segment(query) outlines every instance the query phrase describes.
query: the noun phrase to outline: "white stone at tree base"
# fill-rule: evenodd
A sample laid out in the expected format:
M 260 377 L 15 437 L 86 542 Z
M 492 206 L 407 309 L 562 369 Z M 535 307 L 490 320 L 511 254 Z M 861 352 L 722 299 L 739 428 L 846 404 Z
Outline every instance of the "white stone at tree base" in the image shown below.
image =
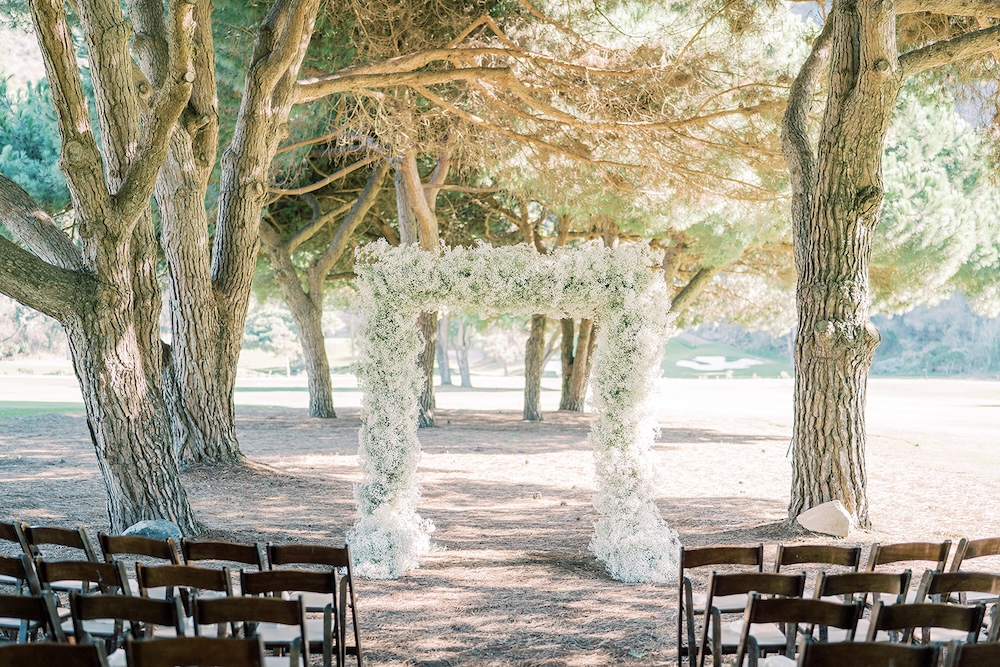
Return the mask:
M 839 499 L 813 507 L 797 516 L 797 521 L 808 530 L 843 538 L 847 537 L 852 527 L 852 521 L 851 516 Z

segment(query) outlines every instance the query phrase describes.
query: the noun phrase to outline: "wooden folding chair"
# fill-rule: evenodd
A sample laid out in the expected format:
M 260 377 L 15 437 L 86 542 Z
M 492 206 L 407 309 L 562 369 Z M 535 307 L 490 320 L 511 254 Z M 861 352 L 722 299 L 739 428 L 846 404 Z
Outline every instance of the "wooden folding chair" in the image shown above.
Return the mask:
M 322 651 L 324 667 L 331 667 L 335 656 L 338 667 L 342 667 L 346 659 L 343 640 L 344 634 L 343 616 L 339 611 L 338 592 L 343 590 L 338 584 L 334 570 L 318 571 L 288 570 L 257 572 L 241 572 L 241 588 L 244 594 L 252 596 L 273 595 L 285 595 L 302 600 L 305 607 L 304 592 L 314 594 L 314 603 L 317 595 L 325 597 L 326 603 L 322 610 L 322 619 L 307 619 L 307 625 L 312 649 Z M 265 635 L 265 645 L 269 641 Z
M 755 591 L 751 596 L 744 616 L 742 630 L 738 647 L 736 665 L 756 667 L 765 652 L 782 652 L 789 665 L 793 665 L 799 628 L 809 637 L 817 629 L 837 628 L 846 632 L 848 641 L 852 641 L 858 621 L 864 609 L 863 603 L 859 602 L 847 604 L 810 599 L 792 598 L 762 598 Z M 774 665 L 775 661 L 770 660 L 768 665 Z
M 54 599 L 51 593 L 46 592 L 40 595 L 0 595 L 0 632 L 14 637 L 14 641 L 21 643 L 37 639 L 41 636 L 50 637 L 53 641 L 66 642 L 66 636 L 60 625 Z
M 1000 572 L 1000 537 L 973 539 L 962 538 L 957 547 L 949 571 L 953 572 L 974 571 Z M 991 594 L 969 591 L 964 599 L 966 603 L 985 602 L 995 604 L 1000 603 L 1000 599 Z M 988 564 L 985 569 L 981 567 L 968 568 L 969 561 L 976 559 L 988 559 Z
M 722 623 L 722 610 L 714 604 L 716 599 L 741 594 L 749 595 L 752 591 L 762 595 L 786 597 L 801 597 L 804 589 L 806 574 L 795 575 L 778 573 L 760 573 L 756 572 L 728 574 L 720 574 L 713 572 L 709 582 L 706 603 L 706 620 L 703 629 L 699 653 L 699 666 L 703 667 L 708 652 L 712 654 L 714 667 L 721 667 L 721 655 L 735 653 L 738 649 L 743 626 Z
M 11 586 L 17 594 L 26 592 L 37 596 L 42 591 L 33 565 L 28 555 L 23 553 L 16 556 L 0 556 L 0 583 Z
M 47 561 L 39 558 L 36 562 L 36 569 L 43 591 L 53 592 L 60 589 L 80 593 L 95 592 L 103 594 L 128 594 L 130 590 L 123 563 L 108 563 L 85 561 Z M 121 624 L 113 621 L 100 620 L 87 622 L 87 633 L 106 640 L 119 636 L 121 632 Z M 61 620 L 62 631 L 68 635 L 74 632 L 72 619 Z
M 228 598 L 201 599 L 194 602 L 196 625 L 218 625 L 220 632 L 224 632 L 226 625 L 242 624 L 244 637 L 260 637 L 266 650 L 279 650 L 288 654 L 288 667 L 298 667 L 301 661 L 302 667 L 308 667 L 310 642 L 305 617 L 305 610 L 301 599 L 288 600 L 274 597 L 232 597 Z
M 177 597 L 181 602 L 184 611 L 188 617 L 193 617 L 193 601 L 202 597 L 229 597 L 233 595 L 232 580 L 229 567 L 208 568 L 185 565 L 146 565 L 136 562 L 136 574 L 140 594 L 145 597 L 162 598 Z M 196 636 L 202 632 L 195 621 L 193 628 Z
M 263 645 L 259 638 L 244 639 L 200 637 L 181 637 L 177 638 L 137 640 L 128 639 L 126 646 L 128 667 L 263 667 L 265 663 Z
M 15 544 L 22 550 L 24 554 L 30 554 L 30 548 L 27 543 L 23 534 L 20 524 L 13 522 L 2 522 L 0 525 L 0 542 L 5 542 Z M 6 585 L 14 587 L 18 586 L 20 582 L 0 571 L 0 585 Z
M 991 642 L 989 643 L 967 644 L 957 643 L 951 647 L 951 660 L 946 667 L 995 667 L 1000 664 L 1000 643 Z
M 951 545 L 951 539 L 941 542 L 920 542 L 898 543 L 883 545 L 879 543 L 872 544 L 865 570 L 872 572 L 885 565 L 903 563 L 925 563 L 925 570 L 944 571 Z M 905 602 L 910 603 L 915 602 L 918 591 L 914 589 L 907 592 Z
M 824 572 L 819 577 L 814 594 L 815 599 L 831 600 L 838 597 L 845 603 L 858 602 L 869 607 L 869 597 L 882 599 L 884 604 L 903 604 L 911 577 L 910 570 L 899 573 L 854 572 L 829 574 Z M 836 642 L 848 640 L 847 633 L 835 628 L 827 631 L 824 641 Z M 863 640 L 868 635 L 869 620 L 860 617 L 854 637 Z M 878 641 L 889 641 L 888 633 L 878 636 Z
M 181 548 L 184 564 L 206 566 L 205 561 L 218 564 L 238 564 L 254 566 L 257 571 L 263 571 L 265 567 L 264 549 L 260 543 L 249 544 L 224 541 L 214 541 L 192 540 L 184 537 L 181 542 Z
M 39 666 L 78 667 L 107 667 L 107 663 L 100 648 L 93 645 L 78 645 L 41 642 L 43 643 L 0 645 L 0 667 L 30 667 Z
M 42 558 L 50 561 L 69 560 L 85 560 L 91 562 L 98 562 L 98 558 L 87 532 L 83 527 L 71 528 L 52 526 L 31 526 L 22 523 L 22 533 L 28 546 L 28 552 L 33 561 Z M 56 585 L 53 589 L 58 592 L 67 592 L 80 589 L 81 582 L 66 581 Z M 91 592 L 97 589 L 93 586 Z
M 339 581 L 340 593 L 334 609 L 338 613 L 335 620 L 337 633 L 336 639 L 341 651 L 337 663 L 343 665 L 347 655 L 354 655 L 358 667 L 363 667 L 363 660 L 359 625 L 350 551 L 348 545 L 337 547 L 326 545 L 294 544 L 277 545 L 269 543 L 267 547 L 267 559 L 272 570 L 277 570 L 281 566 L 293 565 L 300 567 L 304 565 L 318 566 L 325 570 L 330 570 Z M 310 590 L 290 591 L 294 595 L 302 595 L 308 611 L 323 611 L 328 600 L 324 599 L 325 593 Z M 348 612 L 353 632 L 354 645 L 349 647 L 346 643 Z
M 798 667 L 937 667 L 940 653 L 939 647 L 931 645 L 917 646 L 892 643 L 855 642 L 835 643 L 814 642 L 805 637 L 799 651 Z
M 756 572 L 763 572 L 763 543 L 755 546 L 714 546 L 694 548 L 680 547 L 677 623 L 678 663 L 679 667 L 683 666 L 683 660 L 686 656 L 690 664 L 694 664 L 697 654 L 697 648 L 695 616 L 704 616 L 707 594 L 695 590 L 688 570 L 711 566 L 731 565 L 741 568 L 754 568 Z M 730 599 L 724 600 L 716 600 L 716 605 L 722 613 L 731 613 L 745 609 L 747 601 L 746 594 L 737 594 Z
M 985 610 L 982 605 L 966 606 L 941 603 L 909 603 L 890 605 L 883 604 L 879 601 L 874 606 L 868 632 L 867 641 L 875 641 L 879 632 L 899 633 L 899 642 L 904 643 L 915 643 L 916 628 L 924 628 L 919 643 L 932 643 L 932 629 L 944 629 L 957 631 L 963 635 L 965 643 L 977 643 L 979 637 Z
M 97 621 L 113 622 L 121 631 L 106 642 L 106 649 L 109 654 L 117 650 L 123 650 L 125 637 L 150 638 L 156 635 L 158 626 L 170 629 L 168 636 L 184 636 L 184 616 L 178 599 L 162 600 L 124 595 L 104 594 L 96 595 L 88 594 L 84 595 L 73 592 L 70 596 L 70 604 L 74 633 L 77 643 L 95 643 L 88 629 L 88 624 Z
M 172 539 L 158 539 L 133 535 L 109 535 L 99 531 L 98 538 L 103 553 L 105 562 L 111 562 L 115 560 L 126 560 L 130 563 L 161 564 L 181 565 L 181 561 L 177 546 Z M 165 589 L 147 590 L 146 595 L 152 597 L 165 598 L 168 593 Z M 138 581 L 130 583 L 133 593 L 139 594 Z
M 931 572 L 922 584 L 918 601 L 949 602 L 955 601 L 959 604 L 974 604 L 983 605 L 996 601 L 1000 596 L 1000 575 L 975 572 Z M 997 605 L 993 605 L 993 615 L 986 631 L 980 638 L 981 641 L 997 641 L 1000 633 L 1000 625 L 996 622 Z M 949 632 L 944 630 L 931 631 L 931 641 L 938 642 L 947 641 L 951 638 L 960 639 L 960 637 L 949 637 Z

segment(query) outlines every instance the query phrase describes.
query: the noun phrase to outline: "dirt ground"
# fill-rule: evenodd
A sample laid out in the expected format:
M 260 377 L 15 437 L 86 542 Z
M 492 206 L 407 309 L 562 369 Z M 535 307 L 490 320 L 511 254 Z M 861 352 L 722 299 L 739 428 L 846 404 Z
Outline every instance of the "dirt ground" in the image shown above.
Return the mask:
M 463 665 L 662 665 L 676 660 L 676 584 L 625 585 L 611 580 L 588 551 L 595 473 L 586 435 L 593 415 L 548 412 L 543 423 L 521 422 L 516 388 L 502 387 L 493 390 L 441 391 L 437 428 L 422 430 L 422 515 L 435 523 L 434 550 L 421 567 L 398 581 L 358 581 L 364 650 L 370 665 L 458 666 Z M 791 382 L 778 380 L 694 381 L 664 381 L 659 403 L 662 434 L 654 450 L 660 475 L 658 484 L 661 512 L 686 545 L 765 542 L 770 557 L 777 542 L 832 542 L 784 524 L 790 478 Z M 855 531 L 844 544 L 1000 535 L 996 498 L 1000 497 L 1000 382 L 882 380 L 871 383 L 869 403 L 869 493 L 874 531 Z M 336 420 L 314 420 L 295 407 L 238 407 L 239 441 L 251 464 L 236 468 L 194 468 L 183 473 L 186 486 L 209 537 L 232 540 L 341 542 L 355 517 L 351 486 L 359 480 L 356 462 L 358 415 L 354 394 L 344 393 Z M 43 414 L 0 419 L 0 519 L 86 526 L 92 535 L 107 528 L 102 484 L 83 417 L 78 414 Z

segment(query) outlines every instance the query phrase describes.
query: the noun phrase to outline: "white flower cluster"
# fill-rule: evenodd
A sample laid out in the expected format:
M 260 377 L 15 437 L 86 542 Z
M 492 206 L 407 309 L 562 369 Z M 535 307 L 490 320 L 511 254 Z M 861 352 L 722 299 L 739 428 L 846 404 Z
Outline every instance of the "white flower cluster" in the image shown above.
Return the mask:
M 437 255 L 412 246 L 392 247 L 383 240 L 358 249 L 356 266 L 361 340 L 356 371 L 363 394 L 359 455 L 364 481 L 354 490 L 360 517 L 348 537 L 361 576 L 392 579 L 419 565 L 419 558 L 429 550 L 433 525 L 418 516 L 416 474 L 420 453 L 417 431 L 418 398 L 423 377 L 418 358 L 422 343 L 417 323 L 418 312 L 446 307 L 473 310 L 483 315 L 516 314 L 595 318 L 600 326 L 592 378 L 597 416 L 590 434 L 599 486 L 594 505 L 603 516 L 596 524 L 591 548 L 614 578 L 624 581 L 666 581 L 676 574 L 678 539 L 660 516 L 653 499 L 653 469 L 650 454 L 656 427 L 649 404 L 660 369 L 660 354 L 669 329 L 668 298 L 663 280 L 653 269 L 646 244 L 622 244 L 612 249 L 595 242 L 542 255 L 528 245 L 444 249 Z

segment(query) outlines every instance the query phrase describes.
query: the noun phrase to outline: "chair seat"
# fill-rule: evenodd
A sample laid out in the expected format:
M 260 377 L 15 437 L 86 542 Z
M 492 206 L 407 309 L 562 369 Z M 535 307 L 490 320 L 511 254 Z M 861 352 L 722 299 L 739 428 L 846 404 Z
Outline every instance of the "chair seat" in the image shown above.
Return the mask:
M 954 641 L 961 642 L 967 641 L 969 633 L 958 630 L 954 630 L 945 628 L 937 628 L 931 627 L 929 635 L 930 642 L 937 644 L 940 643 L 946 643 Z M 984 642 L 987 640 L 987 633 L 984 631 L 979 634 L 978 642 Z
M 108 667 L 128 667 L 126 653 L 124 648 L 118 648 L 107 656 L 107 661 Z
M 9 617 L 0 617 L 0 629 L 7 630 L 17 630 L 21 627 L 22 619 Z M 28 630 L 31 631 L 39 627 L 39 623 L 28 621 Z
M 293 664 L 291 661 L 291 656 L 265 656 L 264 663 L 265 667 L 289 667 Z
M 765 649 L 783 648 L 786 644 L 786 637 L 781 628 L 774 624 L 752 624 L 749 634 L 757 641 L 758 647 Z M 722 624 L 721 633 L 722 646 L 737 646 L 740 641 L 744 624 L 742 619 Z
M 897 595 L 889 593 L 878 593 L 875 598 L 881 601 L 883 605 L 887 605 L 896 604 L 898 597 Z M 907 593 L 905 599 L 905 603 L 912 604 L 917 602 L 917 590 L 910 589 Z
M 787 657 L 783 655 L 772 655 L 758 660 L 757 665 L 760 667 L 796 667 L 796 660 Z M 743 666 L 746 667 L 750 664 L 750 658 L 748 656 L 744 658 Z
M 114 636 L 115 632 L 115 621 L 111 619 L 94 619 L 83 621 L 83 627 L 86 632 L 92 636 L 105 638 Z M 64 632 L 67 636 L 72 636 L 74 632 L 74 626 L 72 620 L 64 621 L 61 625 Z M 127 623 L 123 623 L 123 631 L 127 629 Z
M 713 598 L 713 607 L 718 609 L 723 613 L 729 613 L 745 610 L 749 598 L 747 594 L 735 594 L 727 596 L 717 596 Z M 692 597 L 693 609 L 694 613 L 699 614 L 704 614 L 707 599 L 707 595 L 700 593 L 694 593 Z M 329 603 L 329 595 L 327 595 L 327 600 Z
M 256 633 L 263 639 L 265 646 L 270 647 L 281 645 L 289 645 L 301 637 L 298 627 L 264 622 L 257 624 Z M 322 630 L 320 627 L 319 636 L 322 637 Z
M 861 642 L 866 641 L 870 625 L 870 620 L 865 618 L 860 618 L 857 623 L 854 641 Z M 843 642 L 847 640 L 848 630 L 832 627 L 827 629 L 827 641 L 833 643 Z M 892 639 L 890 633 L 886 631 L 879 631 L 875 637 L 875 641 L 880 642 L 888 642 Z
M 293 600 L 301 596 L 306 612 L 321 612 L 325 610 L 326 606 L 333 603 L 333 598 L 331 594 L 327 593 L 320 593 L 308 591 L 289 591 L 282 596 Z

